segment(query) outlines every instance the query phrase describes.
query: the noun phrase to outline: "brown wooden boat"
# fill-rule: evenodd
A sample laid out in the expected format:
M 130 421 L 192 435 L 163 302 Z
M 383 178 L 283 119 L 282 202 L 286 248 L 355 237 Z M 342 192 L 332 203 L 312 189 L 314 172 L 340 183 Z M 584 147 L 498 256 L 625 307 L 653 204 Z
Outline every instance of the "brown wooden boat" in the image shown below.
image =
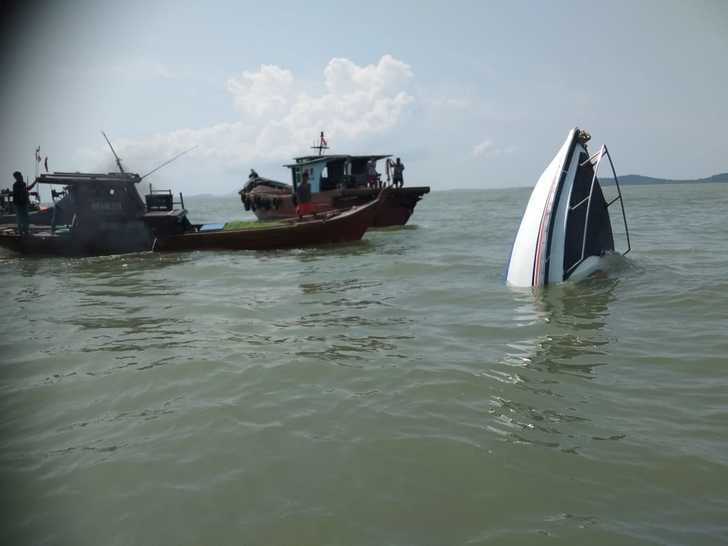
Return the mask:
M 192 229 L 176 235 L 158 238 L 152 248 L 157 251 L 218 250 L 266 250 L 359 241 L 372 223 L 381 201 L 375 199 L 364 205 L 353 207 L 347 210 L 332 211 L 273 223 L 268 227 L 261 225 L 240 229 L 225 229 L 221 226 L 211 230 L 203 225 L 193 226 Z
M 240 194 L 246 210 L 251 210 L 259 220 L 268 221 L 291 218 L 296 216 L 296 207 L 291 186 L 286 192 L 266 185 L 260 185 L 248 192 L 241 190 Z M 385 199 L 379 208 L 373 222 L 372 227 L 381 227 L 402 226 L 407 223 L 414 211 L 415 206 L 422 196 L 430 191 L 430 187 L 407 187 L 403 188 L 389 188 Z M 377 188 L 343 188 L 335 190 L 313 193 L 311 202 L 314 212 L 321 213 L 364 204 L 376 198 L 381 190 Z
M 320 154 L 295 158 L 295 163 L 286 165 L 291 171 L 292 185 L 261 177 L 252 170 L 248 181 L 239 193 L 245 209 L 252 211 L 259 220 L 278 220 L 296 216 L 296 204 L 295 199 L 296 187 L 306 172 L 311 188 L 311 202 L 314 212 L 320 213 L 360 205 L 375 199 L 385 184 L 376 169 L 377 161 L 384 160 L 389 161 L 390 155 L 322 155 L 323 150 L 328 148 L 322 133 L 320 145 L 314 147 Z M 388 188 L 371 227 L 401 226 L 407 223 L 420 199 L 431 190 L 426 186 Z

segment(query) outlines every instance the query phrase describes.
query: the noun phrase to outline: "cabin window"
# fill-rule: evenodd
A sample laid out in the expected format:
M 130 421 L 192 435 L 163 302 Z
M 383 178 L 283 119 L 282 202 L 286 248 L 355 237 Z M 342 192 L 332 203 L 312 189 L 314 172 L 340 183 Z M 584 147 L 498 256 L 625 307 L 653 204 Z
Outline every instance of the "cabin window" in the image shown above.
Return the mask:
M 342 160 L 338 161 L 331 162 L 327 165 L 328 169 L 328 182 L 331 189 L 335 189 L 340 185 L 345 183 L 346 170 L 347 162 Z
M 328 170 L 328 164 L 322 168 L 320 179 L 320 191 L 325 191 L 331 189 L 330 184 Z

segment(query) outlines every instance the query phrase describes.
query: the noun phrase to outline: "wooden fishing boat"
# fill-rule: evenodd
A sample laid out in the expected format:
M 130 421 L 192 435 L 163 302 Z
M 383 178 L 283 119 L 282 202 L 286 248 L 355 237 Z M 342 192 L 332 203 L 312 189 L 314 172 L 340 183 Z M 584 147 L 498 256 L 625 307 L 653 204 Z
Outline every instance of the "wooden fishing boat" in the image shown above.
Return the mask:
M 292 185 L 261 177 L 253 170 L 246 184 L 238 193 L 246 210 L 251 210 L 259 220 L 278 220 L 296 216 L 296 188 L 306 172 L 311 188 L 311 204 L 314 212 L 319 213 L 360 205 L 376 199 L 382 187 L 386 185 L 376 169 L 377 162 L 384 159 L 389 166 L 390 155 L 324 155 L 322 151 L 328 148 L 322 132 L 320 144 L 313 147 L 319 154 L 295 158 L 295 163 L 286 165 L 291 171 Z M 431 189 L 426 186 L 412 187 L 389 187 L 377 211 L 372 227 L 402 226 L 408 222 L 416 205 Z
M 332 211 L 267 224 L 261 223 L 241 229 L 226 229 L 221 225 L 214 226 L 196 225 L 185 232 L 170 236 L 157 238 L 153 246 L 154 251 L 220 250 L 266 250 L 350 242 L 360 240 L 371 224 L 377 213 L 380 201 L 376 199 L 364 205 L 353 207 L 347 210 Z
M 142 178 L 136 174 L 123 172 L 106 174 L 90 173 L 63 173 L 43 174 L 37 178 L 37 183 L 64 186 L 73 205 L 73 217 L 59 231 L 33 226 L 30 234 L 20 235 L 12 224 L 0 227 L 0 246 L 23 254 L 38 255 L 83 256 L 137 252 L 151 249 L 155 238 L 179 233 L 191 227 L 182 203 L 181 208 L 175 208 L 171 192 L 151 192 L 144 201 L 135 187 Z

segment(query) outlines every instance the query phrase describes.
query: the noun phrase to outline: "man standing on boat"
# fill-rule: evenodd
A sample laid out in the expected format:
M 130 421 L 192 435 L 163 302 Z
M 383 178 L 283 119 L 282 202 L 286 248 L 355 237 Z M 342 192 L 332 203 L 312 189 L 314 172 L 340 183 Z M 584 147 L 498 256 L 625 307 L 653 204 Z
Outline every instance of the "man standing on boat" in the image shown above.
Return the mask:
M 307 171 L 304 171 L 302 177 L 302 182 L 297 186 L 296 191 L 297 206 L 296 210 L 299 217 L 313 213 L 313 207 L 311 201 L 311 188 L 308 180 L 309 176 Z
M 29 191 L 36 185 L 37 181 L 29 186 L 26 185 L 22 175 L 18 170 L 13 173 L 15 180 L 13 187 L 13 199 L 16 212 L 17 228 L 18 235 L 29 234 L 29 206 L 30 202 L 29 195 Z
M 404 164 L 401 161 L 399 157 L 398 157 L 393 165 L 393 177 L 392 184 L 395 188 L 399 187 L 399 188 L 403 187 L 403 172 L 405 168 Z

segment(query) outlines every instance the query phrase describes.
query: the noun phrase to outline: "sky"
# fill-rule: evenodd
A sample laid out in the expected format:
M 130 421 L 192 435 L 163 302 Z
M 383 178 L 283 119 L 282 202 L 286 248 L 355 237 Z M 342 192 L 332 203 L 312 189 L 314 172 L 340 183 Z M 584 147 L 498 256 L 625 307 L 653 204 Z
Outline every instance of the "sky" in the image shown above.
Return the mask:
M 112 172 L 116 165 L 100 131 L 106 131 L 128 170 L 143 174 L 178 153 L 196 145 L 196 149 L 147 178 L 153 185 L 191 194 L 231 194 L 241 188 L 251 167 L 268 178 L 289 181 L 285 165 L 295 156 L 308 154 L 320 131 L 325 130 L 331 153 L 388 153 L 403 158 L 406 185 L 429 185 L 435 190 L 531 187 L 575 125 L 592 133 L 592 148 L 607 143 L 619 173 L 672 178 L 699 178 L 728 170 L 728 2 L 721 1 L 438 1 L 296 2 L 63 0 L 3 4 L 0 63 L 5 82 L 0 88 L 0 125 L 4 136 L 0 152 L 0 186 L 11 186 L 13 170 L 34 177 L 36 147 L 52 171 Z

